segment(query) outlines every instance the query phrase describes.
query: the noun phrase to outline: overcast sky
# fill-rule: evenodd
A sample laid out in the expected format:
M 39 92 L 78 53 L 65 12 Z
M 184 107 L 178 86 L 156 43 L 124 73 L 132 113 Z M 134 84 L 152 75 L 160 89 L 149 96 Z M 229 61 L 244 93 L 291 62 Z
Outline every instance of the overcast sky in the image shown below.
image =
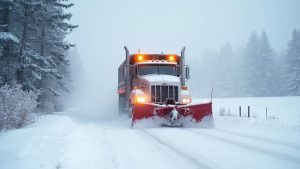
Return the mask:
M 154 52 L 159 53 L 162 51 L 166 52 L 179 53 L 182 47 L 187 45 L 187 57 L 194 58 L 200 56 L 204 48 L 218 49 L 228 42 L 235 48 L 245 45 L 252 31 L 255 30 L 259 33 L 264 29 L 269 36 L 272 47 L 277 51 L 284 50 L 294 28 L 300 28 L 300 0 L 200 0 L 72 0 L 76 5 L 70 10 L 73 14 L 72 22 L 80 27 L 69 36 L 69 40 L 76 45 L 89 80 L 93 83 L 95 88 L 100 86 L 106 88 L 99 78 L 104 78 L 108 81 L 112 82 L 107 94 L 116 90 L 117 68 L 124 58 L 124 52 L 123 47 L 126 43 L 131 50 L 135 52 L 139 49 L 143 52 Z
M 186 44 L 189 57 L 199 57 L 199 53 L 205 48 L 218 49 L 228 41 L 235 48 L 244 45 L 247 41 L 252 31 L 255 30 L 259 33 L 264 29 L 268 34 L 273 48 L 278 51 L 284 50 L 294 28 L 300 28 L 300 0 L 197 0 L 71 0 L 76 4 L 72 9 L 73 16 L 72 23 L 81 26 L 69 36 L 70 40 L 77 45 L 80 55 L 89 60 L 83 60 L 83 62 L 88 61 L 94 57 L 105 57 L 98 55 L 100 50 L 105 51 L 107 57 L 116 61 L 121 62 L 120 54 L 123 55 L 123 45 L 128 45 L 130 49 L 136 51 L 140 49 L 145 52 L 179 52 L 182 46 Z

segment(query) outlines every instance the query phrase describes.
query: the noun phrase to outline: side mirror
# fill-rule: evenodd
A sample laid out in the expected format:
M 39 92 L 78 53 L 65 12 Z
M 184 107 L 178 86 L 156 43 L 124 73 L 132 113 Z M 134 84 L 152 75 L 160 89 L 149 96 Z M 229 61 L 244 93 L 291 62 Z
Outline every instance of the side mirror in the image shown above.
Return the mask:
M 190 79 L 190 67 L 186 65 L 185 65 L 181 67 L 182 71 L 181 77 L 182 76 L 181 78 L 186 79 Z
M 134 73 L 135 71 L 134 76 L 137 77 L 138 75 L 138 67 L 136 67 L 138 66 L 134 67 Z
M 181 75 L 182 77 L 180 78 L 186 79 L 190 79 L 190 67 L 185 65 L 186 66 L 183 66 L 181 67 L 182 71 L 183 71 Z
M 186 79 L 190 79 L 190 67 L 188 66 L 185 67 Z
M 127 72 L 128 68 L 127 66 L 124 66 L 123 75 L 126 76 L 127 76 L 127 75 L 128 70 Z
M 180 77 L 181 73 L 181 66 L 177 66 L 176 69 L 177 76 Z

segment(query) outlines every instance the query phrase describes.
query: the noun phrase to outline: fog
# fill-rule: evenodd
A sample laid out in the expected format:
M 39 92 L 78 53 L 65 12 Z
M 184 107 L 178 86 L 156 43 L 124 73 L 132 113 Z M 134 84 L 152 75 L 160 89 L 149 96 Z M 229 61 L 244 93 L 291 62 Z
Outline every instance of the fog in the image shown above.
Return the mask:
M 71 22 L 80 26 L 67 39 L 76 45 L 85 77 L 81 80 L 76 81 L 77 92 L 74 96 L 70 105 L 78 108 L 79 104 L 83 114 L 87 113 L 91 115 L 96 114 L 116 114 L 117 110 L 117 71 L 119 64 L 125 59 L 124 45 L 128 46 L 131 52 L 136 52 L 139 48 L 142 52 L 159 53 L 162 51 L 166 53 L 179 53 L 183 46 L 187 46 L 186 55 L 188 62 L 201 57 L 203 50 L 208 48 L 218 50 L 226 43 L 230 43 L 233 48 L 243 47 L 247 42 L 252 31 L 255 30 L 259 32 L 265 30 L 268 34 L 272 46 L 274 50 L 279 52 L 285 50 L 288 40 L 290 39 L 292 30 L 300 27 L 300 1 L 296 0 L 267 0 L 262 2 L 261 0 L 249 0 L 245 1 L 235 0 L 220 1 L 216 0 L 154 0 L 150 1 L 142 0 L 91 0 L 87 1 L 79 0 L 72 0 L 76 5 L 69 10 L 73 15 Z M 198 73 L 194 71 L 192 66 L 192 78 L 189 83 L 193 83 L 193 77 Z

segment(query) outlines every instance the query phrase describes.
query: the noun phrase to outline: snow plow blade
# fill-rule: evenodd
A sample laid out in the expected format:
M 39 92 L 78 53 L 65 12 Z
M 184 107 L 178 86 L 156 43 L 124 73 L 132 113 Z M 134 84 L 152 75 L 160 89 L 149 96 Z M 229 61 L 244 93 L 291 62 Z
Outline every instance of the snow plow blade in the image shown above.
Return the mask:
M 185 119 L 189 119 L 188 121 L 194 123 L 198 123 L 202 121 L 205 117 L 209 117 L 212 118 L 212 104 L 213 103 L 209 102 L 207 103 L 194 104 L 186 105 L 162 105 L 149 103 L 141 104 L 137 104 L 133 105 L 132 110 L 132 126 L 138 121 L 144 119 L 152 119 L 161 118 L 166 120 L 167 121 L 171 119 L 174 111 L 176 112 L 176 121 L 179 123 L 172 123 L 171 126 L 183 126 L 178 124 L 183 121 L 187 122 L 187 120 L 183 120 Z

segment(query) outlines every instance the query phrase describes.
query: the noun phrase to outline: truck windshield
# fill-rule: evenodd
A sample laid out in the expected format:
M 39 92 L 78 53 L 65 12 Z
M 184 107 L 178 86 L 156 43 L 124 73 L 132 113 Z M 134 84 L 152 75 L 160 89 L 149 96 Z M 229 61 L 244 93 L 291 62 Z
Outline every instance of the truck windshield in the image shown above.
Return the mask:
M 177 74 L 176 70 L 176 66 L 172 65 L 141 65 L 140 67 L 139 65 L 139 70 L 138 74 L 141 75 L 157 74 L 170 75 L 176 76 Z

